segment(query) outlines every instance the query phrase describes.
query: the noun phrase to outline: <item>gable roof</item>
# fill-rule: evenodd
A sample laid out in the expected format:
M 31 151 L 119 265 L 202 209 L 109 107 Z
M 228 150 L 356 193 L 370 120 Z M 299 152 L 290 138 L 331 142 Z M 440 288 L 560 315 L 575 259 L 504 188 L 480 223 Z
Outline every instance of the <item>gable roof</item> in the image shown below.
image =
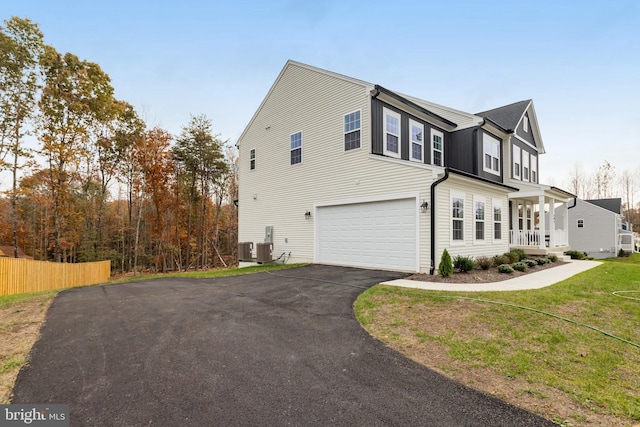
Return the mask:
M 611 198 L 607 199 L 597 199 L 585 200 L 585 201 L 600 207 L 608 210 L 617 214 L 622 214 L 622 210 L 621 207 L 622 203 L 621 198 Z
M 513 103 L 508 105 L 477 113 L 478 115 L 490 120 L 509 132 L 513 132 L 524 115 L 532 101 L 531 99 Z

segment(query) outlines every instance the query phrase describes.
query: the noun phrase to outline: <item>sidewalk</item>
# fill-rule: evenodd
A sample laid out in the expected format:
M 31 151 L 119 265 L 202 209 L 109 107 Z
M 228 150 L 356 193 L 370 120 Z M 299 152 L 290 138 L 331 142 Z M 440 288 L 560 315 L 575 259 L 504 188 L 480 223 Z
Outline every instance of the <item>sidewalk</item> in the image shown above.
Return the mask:
M 524 275 L 503 281 L 490 283 L 448 283 L 430 282 L 401 279 L 381 283 L 386 285 L 427 290 L 456 291 L 470 292 L 491 291 L 507 291 L 537 289 L 549 286 L 564 280 L 577 274 L 601 265 L 601 262 L 584 260 L 579 261 L 567 261 L 566 265 L 555 267 L 537 272 Z

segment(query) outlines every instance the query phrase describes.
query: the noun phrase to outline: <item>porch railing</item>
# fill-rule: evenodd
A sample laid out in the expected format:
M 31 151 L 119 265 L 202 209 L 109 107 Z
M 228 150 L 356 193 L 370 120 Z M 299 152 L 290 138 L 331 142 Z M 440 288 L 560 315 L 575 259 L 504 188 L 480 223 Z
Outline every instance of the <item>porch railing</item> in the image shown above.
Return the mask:
M 510 244 L 514 246 L 529 246 L 540 247 L 540 232 L 537 230 L 528 230 L 526 231 L 522 230 L 510 230 Z

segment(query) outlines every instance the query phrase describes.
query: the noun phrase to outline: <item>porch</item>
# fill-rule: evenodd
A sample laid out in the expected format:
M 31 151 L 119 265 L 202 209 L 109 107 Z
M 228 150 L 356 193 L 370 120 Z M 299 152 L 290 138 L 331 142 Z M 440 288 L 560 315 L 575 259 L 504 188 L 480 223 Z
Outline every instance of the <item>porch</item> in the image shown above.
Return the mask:
M 531 255 L 547 255 L 553 253 L 560 255 L 565 251 L 570 249 L 569 245 L 568 224 L 568 205 L 572 195 L 556 188 L 544 186 L 534 190 L 514 192 L 509 195 L 509 208 L 510 222 L 509 241 L 511 249 L 521 249 Z

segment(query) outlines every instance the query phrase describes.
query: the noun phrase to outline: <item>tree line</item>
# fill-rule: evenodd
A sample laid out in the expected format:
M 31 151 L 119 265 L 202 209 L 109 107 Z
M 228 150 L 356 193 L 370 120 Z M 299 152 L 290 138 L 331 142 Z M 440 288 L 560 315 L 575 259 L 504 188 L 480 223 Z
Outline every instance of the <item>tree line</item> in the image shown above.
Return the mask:
M 0 245 L 13 246 L 13 256 L 18 256 L 19 248 L 34 259 L 64 262 L 111 260 L 113 270 L 121 272 L 182 270 L 224 266 L 234 262 L 237 238 L 237 209 L 233 201 L 237 199 L 237 152 L 214 132 L 211 120 L 203 115 L 193 116 L 176 137 L 158 126 L 149 130 L 132 105 L 115 98 L 109 76 L 95 63 L 84 60 L 71 53 L 62 54 L 46 43 L 38 25 L 27 19 L 11 17 L 0 30 L 0 170 L 10 173 L 12 186 L 0 200 Z M 36 147 L 29 146 L 28 140 L 36 141 Z

